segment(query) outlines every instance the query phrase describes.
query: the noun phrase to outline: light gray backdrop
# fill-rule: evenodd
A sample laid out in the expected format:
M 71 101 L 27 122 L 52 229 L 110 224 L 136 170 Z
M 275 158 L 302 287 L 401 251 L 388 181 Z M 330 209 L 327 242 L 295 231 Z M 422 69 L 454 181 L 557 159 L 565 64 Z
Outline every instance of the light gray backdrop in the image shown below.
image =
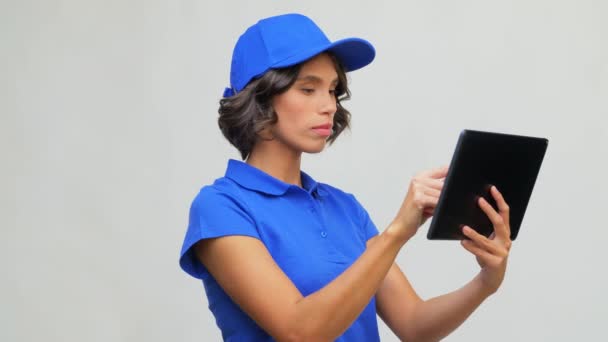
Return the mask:
M 0 341 L 206 341 L 220 339 L 201 284 L 181 271 L 177 262 L 191 200 L 200 187 L 223 175 L 226 159 L 239 157 L 222 137 L 216 125 L 217 103 L 224 86 L 228 85 L 230 55 L 238 34 L 261 17 L 296 11 L 313 17 L 332 39 L 358 35 L 374 42 L 378 53 L 372 65 L 351 75 L 353 98 L 347 105 L 353 114 L 352 131 L 322 154 L 304 157 L 303 168 L 319 180 L 355 193 L 381 229 L 389 223 L 401 202 L 412 174 L 449 162 L 460 129 L 469 128 L 548 137 L 551 142 L 518 240 L 514 246 L 506 279 L 500 292 L 486 302 L 448 341 L 596 341 L 608 339 L 607 248 L 608 46 L 608 2 L 596 0 L 439 1 L 369 2 L 337 1 L 278 2 L 274 1 L 45 1 L 2 1 L 0 8 L 0 202 Z M 426 226 L 400 253 L 397 261 L 422 296 L 428 298 L 460 287 L 477 272 L 476 261 L 456 243 L 426 241 Z M 397 340 L 383 324 L 380 331 L 384 341 Z

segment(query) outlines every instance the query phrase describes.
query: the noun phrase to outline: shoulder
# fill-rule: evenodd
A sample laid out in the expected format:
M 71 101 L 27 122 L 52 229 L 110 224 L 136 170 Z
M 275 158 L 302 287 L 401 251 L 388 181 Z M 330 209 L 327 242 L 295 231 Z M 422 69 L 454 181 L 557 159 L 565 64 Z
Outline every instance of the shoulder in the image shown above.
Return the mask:
M 190 220 L 201 219 L 216 221 L 228 220 L 236 215 L 242 219 L 246 218 L 250 221 L 249 217 L 251 213 L 247 204 L 247 191 L 230 179 L 225 177 L 216 179 L 212 184 L 203 186 L 195 196 L 190 207 Z
M 246 206 L 241 194 L 241 189 L 232 181 L 226 178 L 220 178 L 212 184 L 202 187 L 193 200 L 190 209 L 188 225 L 181 252 L 180 263 L 182 269 L 194 277 L 203 279 L 209 274 L 197 258 L 193 250 L 193 246 L 203 239 L 216 238 L 231 235 L 239 235 L 248 236 L 259 239 L 257 228 L 251 212 Z
M 226 201 L 226 200 L 239 201 L 244 196 L 242 188 L 232 180 L 226 177 L 222 177 L 217 179 L 211 184 L 204 185 L 195 196 L 192 202 L 193 207 L 209 206 L 219 202 Z

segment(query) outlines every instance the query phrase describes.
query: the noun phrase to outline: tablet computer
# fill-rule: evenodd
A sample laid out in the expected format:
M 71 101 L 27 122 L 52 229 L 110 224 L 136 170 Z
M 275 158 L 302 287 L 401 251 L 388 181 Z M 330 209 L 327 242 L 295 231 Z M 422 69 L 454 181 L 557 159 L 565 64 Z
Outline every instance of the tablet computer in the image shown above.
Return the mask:
M 496 203 L 490 192 L 490 186 L 495 185 L 502 194 L 510 208 L 511 240 L 516 239 L 548 145 L 548 139 L 542 138 L 469 130 L 463 130 L 460 134 L 427 236 L 430 240 L 460 240 L 465 238 L 461 228 L 465 225 L 488 237 L 493 231 L 493 227 L 489 219 L 479 206 L 477 201 L 479 197 L 484 197 L 498 212 Z

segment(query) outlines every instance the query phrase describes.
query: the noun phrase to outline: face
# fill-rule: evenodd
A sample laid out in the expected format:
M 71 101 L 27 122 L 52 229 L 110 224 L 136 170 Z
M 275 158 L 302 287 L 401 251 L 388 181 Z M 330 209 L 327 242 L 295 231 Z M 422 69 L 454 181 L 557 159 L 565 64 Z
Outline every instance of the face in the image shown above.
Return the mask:
M 270 128 L 274 144 L 279 144 L 294 152 L 318 153 L 324 149 L 327 138 L 331 135 L 334 115 L 337 109 L 337 102 L 335 94 L 335 90 L 338 83 L 338 76 L 332 58 L 326 54 L 320 54 L 302 65 L 296 81 L 287 91 L 274 97 L 272 104 L 278 118 L 277 123 Z

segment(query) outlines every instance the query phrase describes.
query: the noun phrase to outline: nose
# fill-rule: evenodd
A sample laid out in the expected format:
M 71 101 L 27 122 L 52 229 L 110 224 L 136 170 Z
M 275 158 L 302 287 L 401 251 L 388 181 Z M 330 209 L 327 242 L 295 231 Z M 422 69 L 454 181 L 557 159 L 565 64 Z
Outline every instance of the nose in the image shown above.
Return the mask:
M 332 93 L 328 92 L 321 100 L 321 113 L 327 115 L 334 115 L 337 110 L 337 101 L 335 95 Z

